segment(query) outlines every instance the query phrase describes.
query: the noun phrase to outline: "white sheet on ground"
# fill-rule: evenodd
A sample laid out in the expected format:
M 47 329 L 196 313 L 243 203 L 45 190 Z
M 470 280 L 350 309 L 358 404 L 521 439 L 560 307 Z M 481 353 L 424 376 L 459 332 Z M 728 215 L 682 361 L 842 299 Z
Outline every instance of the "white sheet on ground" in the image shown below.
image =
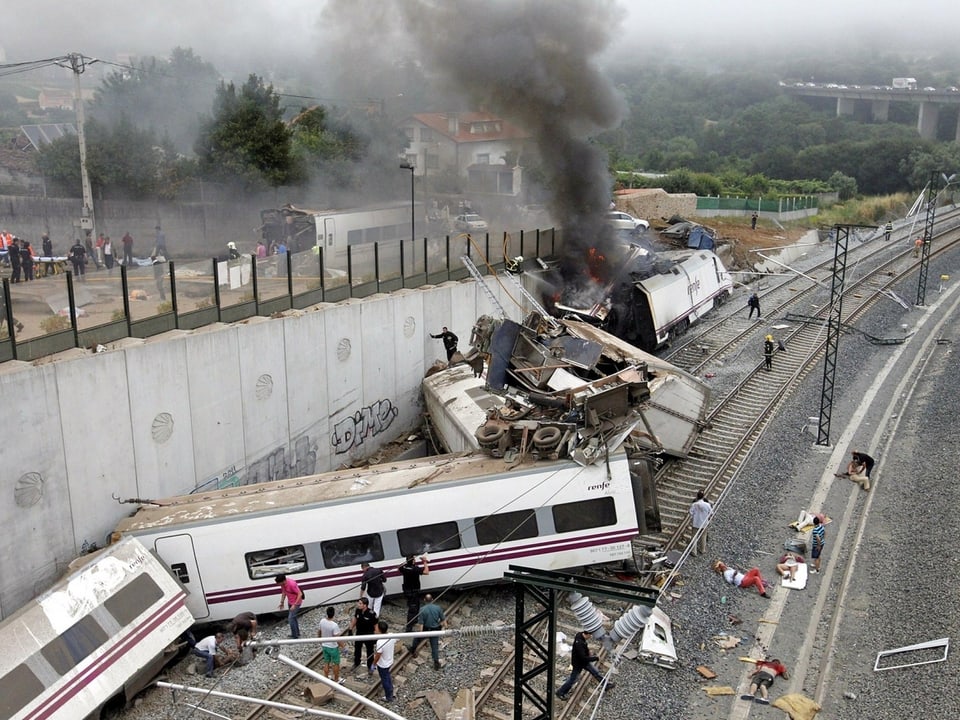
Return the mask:
M 808 567 L 806 563 L 798 563 L 797 567 L 795 571 L 793 580 L 788 581 L 786 577 L 781 577 L 781 586 L 791 589 L 803 589 L 806 587 L 808 576 Z

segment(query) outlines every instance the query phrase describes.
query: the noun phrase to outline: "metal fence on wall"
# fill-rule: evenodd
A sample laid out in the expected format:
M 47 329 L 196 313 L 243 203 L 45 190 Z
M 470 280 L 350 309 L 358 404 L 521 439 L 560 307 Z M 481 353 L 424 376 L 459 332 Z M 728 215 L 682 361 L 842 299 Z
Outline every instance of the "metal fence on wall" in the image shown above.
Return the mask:
M 4 277 L 0 311 L 0 361 L 37 359 L 73 348 L 93 348 L 128 337 L 145 338 L 175 329 L 193 329 L 218 322 L 230 322 L 330 302 L 463 279 L 470 275 L 459 258 L 467 254 L 483 274 L 499 271 L 508 257 L 554 257 L 558 235 L 553 229 L 504 235 L 502 239 L 475 238 L 470 235 L 350 246 L 342 256 L 326 257 L 320 248 L 259 258 L 253 255 L 188 263 L 140 261 L 110 269 L 87 266 L 80 275 L 65 269 L 66 259 L 36 264 L 45 277 L 15 284 Z

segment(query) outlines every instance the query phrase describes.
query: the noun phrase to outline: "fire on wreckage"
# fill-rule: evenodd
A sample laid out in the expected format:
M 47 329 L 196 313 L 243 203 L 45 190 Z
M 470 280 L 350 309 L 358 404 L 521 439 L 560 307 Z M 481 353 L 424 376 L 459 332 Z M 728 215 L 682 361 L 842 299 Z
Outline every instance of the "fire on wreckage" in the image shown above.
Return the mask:
M 568 319 L 549 322 L 534 312 L 522 323 L 482 316 L 474 327 L 468 359 L 478 354 L 489 360 L 485 381 L 475 375 L 468 364 L 455 365 L 424 380 L 425 402 L 438 437 L 450 452 L 481 450 L 496 457 L 519 460 L 527 456 L 546 459 L 569 458 L 582 465 L 600 461 L 626 442 L 635 450 L 649 454 L 686 455 L 702 424 L 709 401 L 709 389 L 698 379 L 582 321 Z

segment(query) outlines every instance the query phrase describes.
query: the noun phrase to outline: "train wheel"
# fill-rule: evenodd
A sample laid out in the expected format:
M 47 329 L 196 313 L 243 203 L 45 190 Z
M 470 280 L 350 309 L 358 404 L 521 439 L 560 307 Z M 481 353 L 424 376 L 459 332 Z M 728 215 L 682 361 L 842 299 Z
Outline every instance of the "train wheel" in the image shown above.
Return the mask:
M 477 429 L 475 436 L 480 445 L 490 445 L 499 441 L 506 434 L 506 428 L 502 426 L 493 424 L 486 424 Z
M 558 443 L 561 437 L 561 432 L 559 428 L 551 426 L 539 428 L 534 434 L 532 439 L 535 446 L 539 449 L 547 449 L 552 447 Z
M 689 328 L 690 323 L 688 318 L 684 318 L 673 327 L 670 332 L 671 336 L 675 338 L 678 338 L 686 333 Z

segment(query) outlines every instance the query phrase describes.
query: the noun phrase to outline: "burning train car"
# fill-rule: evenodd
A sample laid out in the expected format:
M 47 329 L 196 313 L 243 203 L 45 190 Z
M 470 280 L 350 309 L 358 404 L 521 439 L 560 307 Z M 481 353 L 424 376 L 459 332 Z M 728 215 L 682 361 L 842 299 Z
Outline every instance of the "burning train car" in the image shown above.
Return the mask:
M 709 250 L 683 250 L 654 253 L 635 247 L 627 251 L 625 258 L 616 260 L 620 271 L 602 288 L 600 301 L 583 307 L 576 299 L 578 292 L 564 291 L 553 307 L 558 314 L 577 317 L 602 328 L 637 348 L 651 352 L 667 344 L 671 339 L 684 334 L 691 325 L 728 299 L 734 289 L 731 278 L 719 257 Z

